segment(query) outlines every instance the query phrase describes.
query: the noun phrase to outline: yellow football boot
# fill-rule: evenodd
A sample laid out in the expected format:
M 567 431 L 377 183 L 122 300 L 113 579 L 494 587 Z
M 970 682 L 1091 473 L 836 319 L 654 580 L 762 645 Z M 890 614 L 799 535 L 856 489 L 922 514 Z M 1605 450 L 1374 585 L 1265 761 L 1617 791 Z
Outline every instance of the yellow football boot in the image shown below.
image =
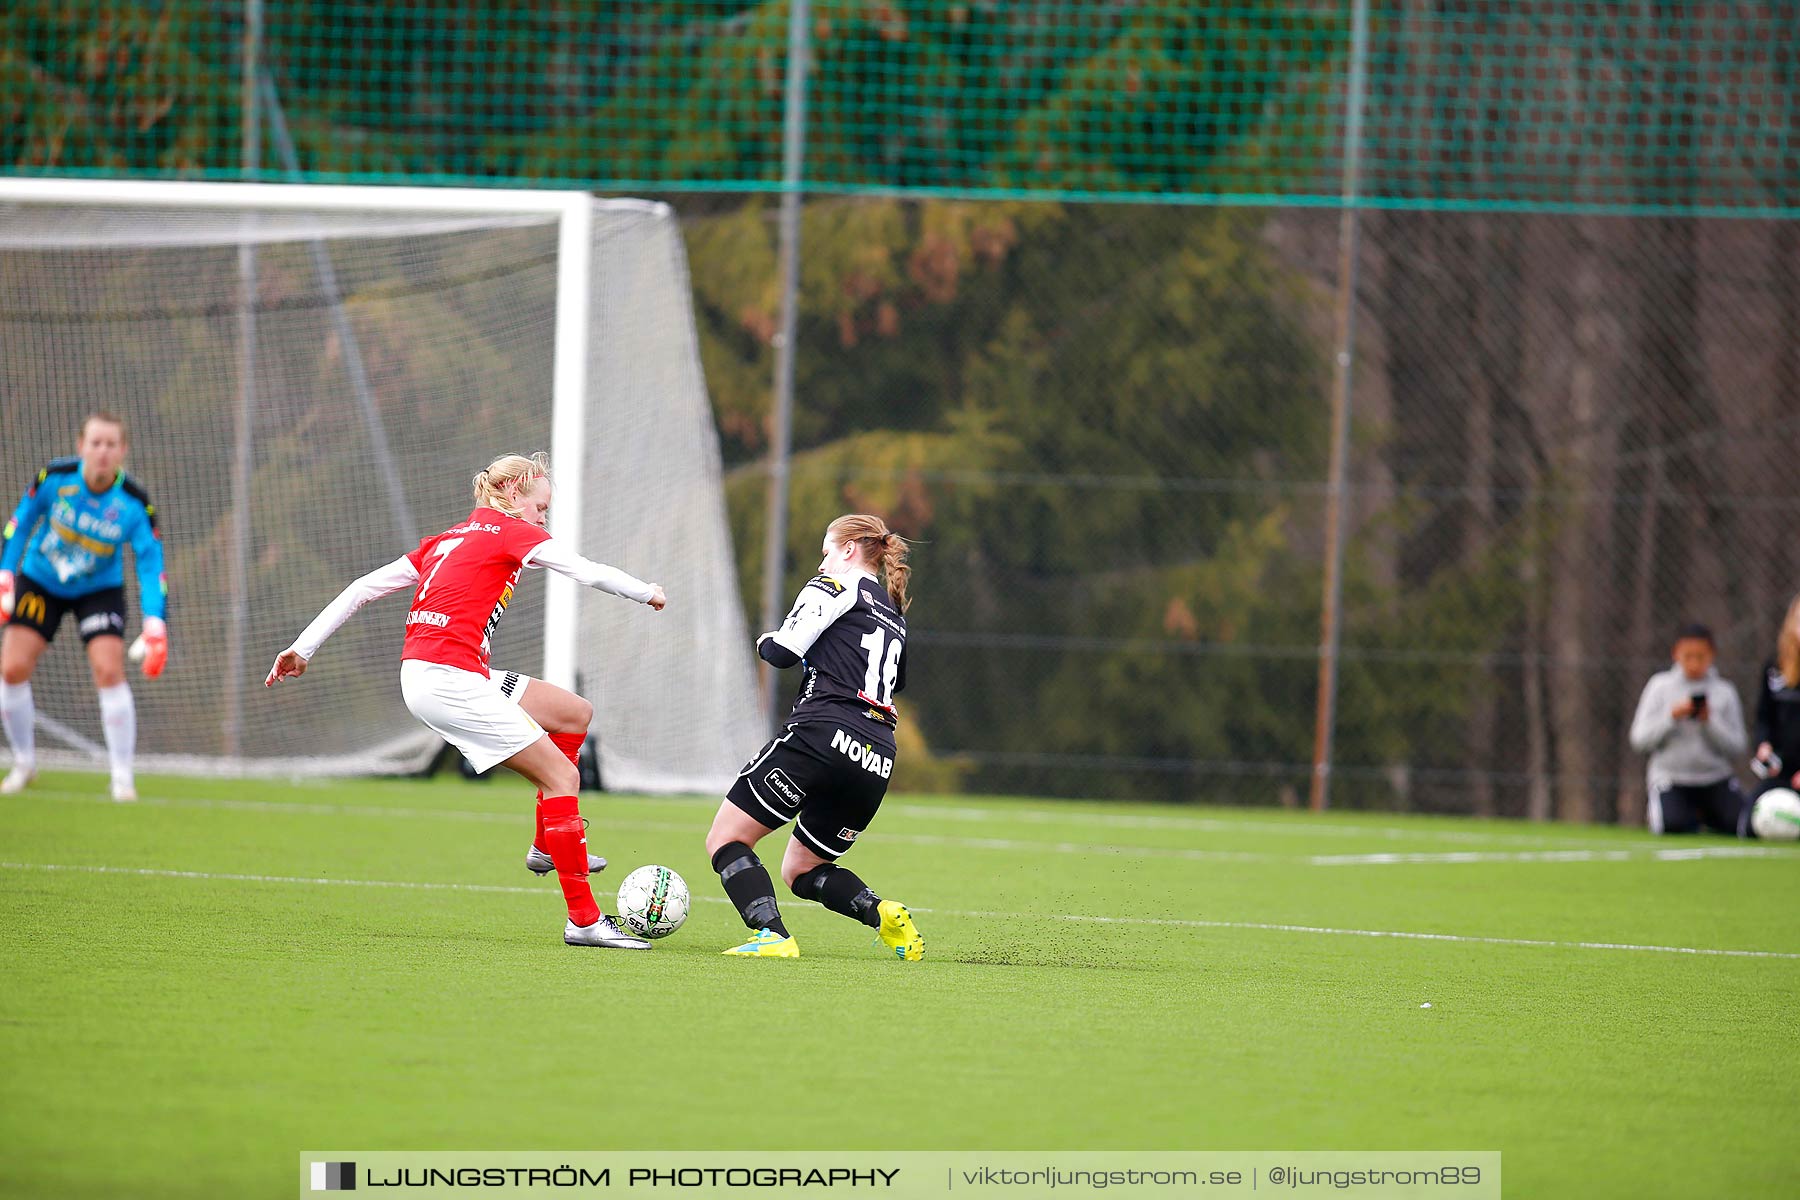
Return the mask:
M 881 920 L 879 931 L 880 940 L 899 958 L 906 961 L 920 961 L 924 954 L 924 940 L 914 923 L 908 910 L 903 904 L 890 900 L 884 900 L 879 903 L 878 910 Z
M 783 937 L 766 928 L 759 931 L 747 942 L 723 951 L 725 955 L 795 958 L 801 955 L 795 938 L 791 936 Z

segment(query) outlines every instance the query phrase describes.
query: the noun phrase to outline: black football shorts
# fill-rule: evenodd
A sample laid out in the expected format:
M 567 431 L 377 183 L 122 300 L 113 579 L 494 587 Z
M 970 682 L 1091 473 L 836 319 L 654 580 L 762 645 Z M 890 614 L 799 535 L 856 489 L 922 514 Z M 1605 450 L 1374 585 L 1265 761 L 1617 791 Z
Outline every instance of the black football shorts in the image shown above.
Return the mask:
M 775 830 L 791 820 L 797 822 L 794 836 L 821 858 L 835 859 L 848 852 L 872 821 L 884 797 L 894 761 L 893 748 L 858 737 L 830 722 L 790 725 L 760 750 L 739 774 L 726 795 L 729 801 L 762 824 Z
M 15 578 L 15 605 L 10 624 L 34 630 L 48 642 L 52 641 L 65 615 L 74 615 L 83 645 L 101 636 L 123 637 L 125 630 L 125 594 L 122 586 L 112 586 L 74 598 L 56 597 L 29 576 L 21 574 Z

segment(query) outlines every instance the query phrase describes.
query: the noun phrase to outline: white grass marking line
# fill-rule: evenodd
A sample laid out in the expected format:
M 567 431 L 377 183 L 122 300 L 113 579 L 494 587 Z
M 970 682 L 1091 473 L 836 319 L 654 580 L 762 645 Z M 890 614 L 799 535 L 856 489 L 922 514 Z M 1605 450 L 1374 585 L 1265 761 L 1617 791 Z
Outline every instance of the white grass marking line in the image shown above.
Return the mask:
M 1665 849 L 1648 846 L 1620 849 L 1415 853 L 1379 853 L 1360 855 L 1286 855 L 1250 852 L 1063 842 L 1058 843 L 1001 839 L 961 838 L 913 834 L 880 833 L 880 840 L 894 843 L 975 849 L 1014 850 L 1093 856 L 1315 866 L 1450 865 L 1497 863 L 1685 862 L 1716 858 L 1788 857 L 1790 852 L 1776 848 L 1727 846 Z
M 1683 947 L 1614 942 L 1531 939 L 1409 931 L 1368 930 L 1279 923 L 1215 921 L 1167 918 L 1129 918 L 1073 914 L 1055 914 L 1036 918 L 1088 923 L 1145 925 L 1184 928 L 1212 928 L 1303 933 L 1319 935 L 1437 941 L 1524 947 L 1624 951 L 1709 956 L 1800 960 L 1800 952 Z M 1032 917 L 1026 914 L 929 909 L 923 906 L 907 905 L 912 911 L 969 917 L 998 919 Z
M 1557 850 L 1514 852 L 1384 853 L 1360 855 L 1317 855 L 1305 860 L 1315 866 L 1422 864 L 1457 864 L 1503 862 L 1525 862 L 1548 863 L 1647 861 L 1668 862 L 1789 856 L 1790 851 L 1770 847 L 1742 846 L 1701 846 L 1675 849 L 1647 847 L 1624 850 Z
M 411 890 L 446 891 L 499 894 L 544 895 L 546 890 L 541 887 L 512 886 L 435 882 L 364 880 L 348 878 L 287 876 L 240 873 L 228 873 L 90 865 L 28 863 L 2 861 L 0 869 L 28 871 L 66 872 L 158 878 L 293 885 L 342 886 Z
M 1772 847 L 1706 846 L 1671 848 L 1642 844 L 1626 847 L 1593 846 L 1576 849 L 1512 851 L 1387 852 L 1364 854 L 1314 855 L 1020 839 L 963 837 L 881 831 L 878 840 L 894 844 L 1033 853 L 1249 864 L 1282 864 L 1315 866 L 1456 865 L 1503 863 L 1682 862 L 1724 858 L 1788 857 L 1792 851 Z M 286 814 L 459 821 L 523 826 L 523 814 L 447 809 L 431 809 L 253 800 L 141 797 L 140 806 Z M 612 818 L 601 808 L 592 814 L 599 829 L 659 833 L 691 833 L 701 828 L 693 823 Z M 112 802 L 104 795 L 37 789 L 23 794 L 28 798 L 94 803 L 111 808 Z M 903 811 L 927 817 L 945 810 L 919 806 L 897 806 Z
M 902 844 L 959 848 L 1135 858 L 1158 858 L 1182 860 L 1270 864 L 1275 863 L 1305 864 L 1306 858 L 1247 851 L 1231 851 L 1170 847 L 1154 847 L 1062 842 L 1048 842 L 995 838 L 965 838 L 930 835 L 880 832 L 876 835 L 881 841 Z
M 1800 952 L 1668 946 L 1617 942 L 1528 939 L 1411 931 L 1373 930 L 1276 923 L 1167 918 L 1139 918 L 1076 914 L 1046 914 L 937 908 L 909 905 L 914 911 L 950 917 L 981 919 L 1046 920 L 1066 922 L 1199 929 L 1224 929 L 1559 949 L 1599 950 L 1705 956 L 1800 960 Z M 284 885 L 336 886 L 545 896 L 547 888 L 416 881 L 394 881 L 204 872 L 167 869 L 0 861 L 0 870 L 63 872 L 209 881 L 243 882 Z M 724 897 L 698 896 L 704 902 L 729 905 Z
M 1116 828 L 1159 829 L 1233 833 L 1242 832 L 1294 837 L 1437 841 L 1480 844 L 1509 844 L 1549 847 L 1591 848 L 1597 844 L 1577 837 L 1514 833 L 1481 829 L 1457 830 L 1429 828 L 1379 827 L 1335 824 L 1303 815 L 1291 821 L 1175 814 L 1099 813 L 1067 806 L 1060 801 L 1048 808 L 993 808 L 895 803 L 883 804 L 884 811 L 907 816 L 968 822 L 996 822 L 1014 824 L 1091 824 Z M 665 797 L 656 803 L 689 802 Z M 711 800 L 698 800 L 699 804 L 714 805 Z M 1470 823 L 1481 824 L 1481 818 L 1470 818 Z
M 1566 838 L 1559 841 L 1546 836 L 1477 830 L 1409 829 L 1390 827 L 1368 827 L 1309 822 L 1306 817 L 1287 822 L 1253 818 L 1244 819 L 1174 815 L 1156 815 L 1022 809 L 1018 810 L 901 804 L 883 806 L 904 815 L 976 822 L 995 821 L 1024 824 L 1092 823 L 1116 828 L 1177 829 L 1211 832 L 1248 832 L 1281 836 L 1356 838 L 1441 841 L 1463 843 L 1505 843 L 1543 846 L 1558 845 L 1580 846 L 1589 844 Z
M 1111 828 L 1151 829 L 1263 834 L 1288 837 L 1439 841 L 1466 844 L 1488 844 L 1580 849 L 1618 848 L 1578 837 L 1514 833 L 1481 829 L 1452 830 L 1342 825 L 1303 816 L 1292 821 L 1171 814 L 1102 813 L 1058 807 L 1047 809 L 940 806 L 894 802 L 883 806 L 889 814 L 950 821 L 1026 825 L 1088 824 Z M 455 818 L 478 820 L 512 820 L 505 814 L 358 805 L 310 805 L 272 801 L 201 800 L 141 794 L 140 803 L 190 807 L 258 806 L 273 811 L 304 809 L 365 815 L 430 813 Z M 716 809 L 717 798 L 674 796 L 650 799 L 628 798 L 625 803 L 651 803 L 659 807 Z M 101 787 L 90 793 L 37 787 L 26 795 L 73 800 L 106 800 Z M 304 780 L 300 783 L 309 787 L 342 782 Z
M 524 814 L 448 809 L 429 809 L 303 802 L 293 802 L 208 798 L 177 798 L 140 794 L 137 807 L 203 809 L 281 814 L 375 817 L 409 819 L 424 818 L 524 825 Z M 103 794 L 32 788 L 18 795 L 21 800 L 38 798 L 110 805 L 110 798 Z

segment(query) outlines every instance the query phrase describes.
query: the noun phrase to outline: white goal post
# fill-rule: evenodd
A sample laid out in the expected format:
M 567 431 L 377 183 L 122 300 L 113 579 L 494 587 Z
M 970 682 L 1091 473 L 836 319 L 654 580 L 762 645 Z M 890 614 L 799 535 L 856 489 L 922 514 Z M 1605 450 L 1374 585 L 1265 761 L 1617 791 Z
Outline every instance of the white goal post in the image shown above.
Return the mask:
M 262 718 L 261 676 L 274 652 L 271 607 L 288 623 L 331 598 L 317 584 L 335 573 L 339 587 L 467 512 L 468 479 L 493 454 L 549 447 L 557 480 L 550 529 L 586 554 L 666 584 L 671 608 L 653 616 L 546 571 L 542 606 L 522 598 L 496 635 L 495 667 L 527 670 L 591 698 L 606 785 L 643 790 L 712 790 L 728 779 L 762 726 L 724 509 L 717 439 L 706 398 L 680 231 L 667 205 L 566 191 L 0 178 L 0 472 L 8 511 L 37 465 L 73 449 L 76 422 L 89 409 L 119 410 L 133 430 L 129 464 L 164 513 L 172 602 L 172 665 L 163 680 L 136 688 L 144 714 L 142 767 L 232 773 L 382 771 L 415 768 L 438 747 L 359 700 L 341 729 L 302 700 L 271 702 L 296 720 L 292 739 Z M 38 692 L 47 730 L 94 728 L 92 687 L 82 697 L 78 657 L 60 650 L 44 661 L 67 660 Z M 370 535 L 314 546 L 293 511 L 337 493 L 368 519 Z M 315 707 L 352 672 L 395 675 L 398 637 L 386 636 L 396 653 L 382 661 L 331 664 L 337 638 L 322 651 Z M 518 662 L 521 629 L 541 630 L 541 660 Z M 281 591 L 284 562 L 319 557 L 293 576 L 294 604 Z M 182 667 L 214 671 L 215 703 Z M 88 756 L 74 734 L 60 740 L 74 761 Z M 351 623 L 384 623 L 378 604 Z M 336 490 L 317 477 L 344 474 Z

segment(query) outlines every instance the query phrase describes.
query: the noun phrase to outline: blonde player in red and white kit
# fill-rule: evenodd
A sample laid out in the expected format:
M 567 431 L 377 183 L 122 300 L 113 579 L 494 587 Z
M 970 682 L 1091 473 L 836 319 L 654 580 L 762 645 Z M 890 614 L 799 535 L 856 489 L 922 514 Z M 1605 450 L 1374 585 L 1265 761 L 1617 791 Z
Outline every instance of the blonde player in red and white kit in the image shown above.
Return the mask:
M 649 942 L 628 936 L 596 906 L 588 880 L 590 871 L 604 868 L 604 859 L 589 858 L 577 797 L 580 776 L 575 763 L 593 711 L 587 700 L 544 681 L 509 672 L 496 679 L 489 671 L 490 639 L 525 567 L 546 567 L 593 588 L 643 603 L 660 612 L 667 602 L 661 587 L 584 557 L 552 538 L 545 527 L 551 492 L 547 457 L 504 455 L 473 478 L 475 508 L 464 522 L 422 541 L 417 549 L 351 583 L 275 661 L 265 684 L 301 675 L 322 643 L 366 602 L 410 586 L 414 589 L 401 665 L 402 695 L 412 715 L 460 750 L 476 771 L 504 764 L 539 787 L 536 836 L 526 864 L 535 873 L 556 870 L 569 910 L 563 938 L 570 945 L 648 950 Z

